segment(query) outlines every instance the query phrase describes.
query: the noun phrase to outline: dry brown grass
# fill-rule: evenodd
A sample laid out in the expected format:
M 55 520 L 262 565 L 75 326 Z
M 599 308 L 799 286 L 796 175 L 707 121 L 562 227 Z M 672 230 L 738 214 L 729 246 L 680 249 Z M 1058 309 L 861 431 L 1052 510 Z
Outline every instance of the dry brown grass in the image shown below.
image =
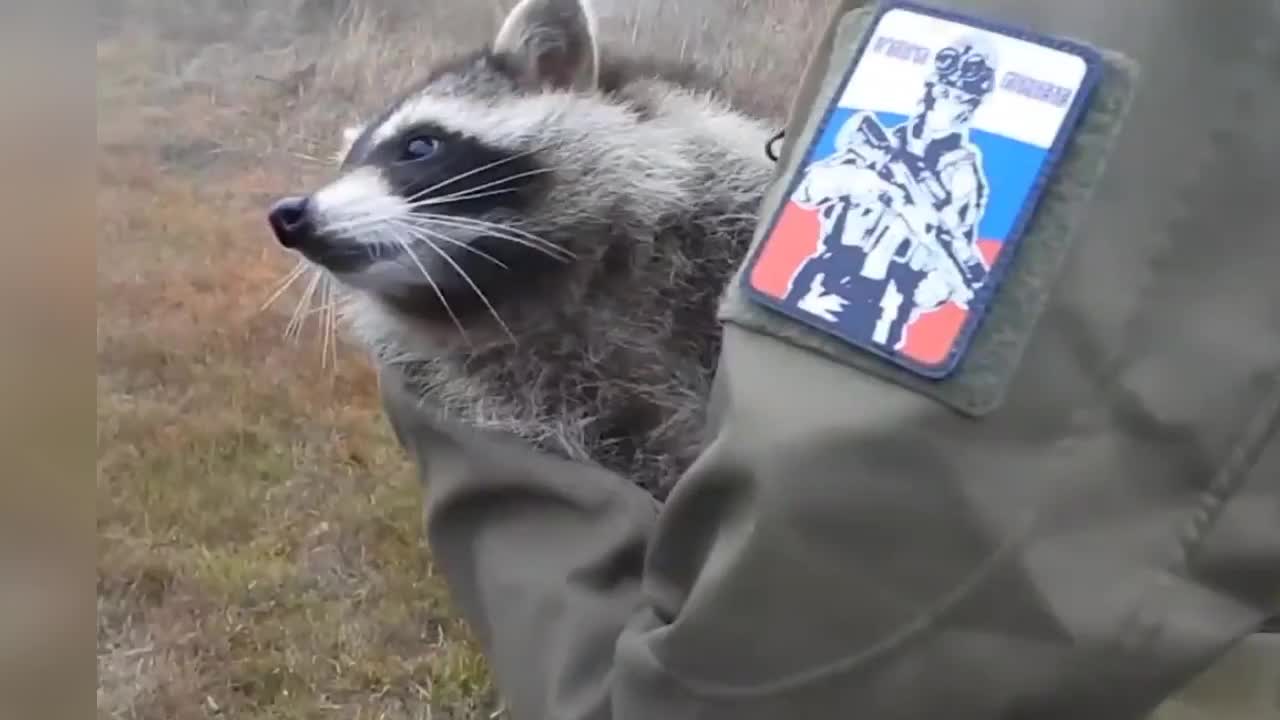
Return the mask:
M 322 365 L 313 322 L 300 344 L 281 340 L 296 292 L 265 310 L 259 308 L 293 261 L 271 243 L 261 214 L 269 197 L 308 186 L 322 176 L 337 131 L 414 78 L 439 55 L 485 39 L 511 2 L 411 1 L 377 3 L 377 16 L 343 0 L 278 0 L 266 11 L 241 2 L 116 0 L 99 4 L 99 236 L 98 295 L 99 717 L 152 720 L 199 718 L 489 718 L 499 705 L 484 665 L 422 548 L 418 487 L 379 412 L 372 373 L 360 352 L 344 345 L 337 368 Z M 609 38 L 706 60 L 760 112 L 780 113 L 825 3 L 808 0 L 684 0 L 603 8 L 603 26 Z

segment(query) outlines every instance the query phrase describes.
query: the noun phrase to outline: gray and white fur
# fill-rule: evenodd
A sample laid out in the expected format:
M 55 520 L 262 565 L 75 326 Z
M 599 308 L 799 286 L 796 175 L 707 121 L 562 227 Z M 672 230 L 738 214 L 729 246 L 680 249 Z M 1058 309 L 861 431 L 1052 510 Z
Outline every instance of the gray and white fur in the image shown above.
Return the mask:
M 524 0 L 508 15 L 491 46 L 443 64 L 371 122 L 347 133 L 339 177 L 306 197 L 285 198 L 273 207 L 270 219 L 279 241 L 321 268 L 349 292 L 345 317 L 381 363 L 396 365 L 426 406 L 473 426 L 513 433 L 549 453 L 605 466 L 661 496 L 701 449 L 704 410 L 719 350 L 718 299 L 749 245 L 760 201 L 774 170 L 763 150 L 771 132 L 766 124 L 737 111 L 692 69 L 616 58 L 599 49 L 593 12 L 580 0 Z

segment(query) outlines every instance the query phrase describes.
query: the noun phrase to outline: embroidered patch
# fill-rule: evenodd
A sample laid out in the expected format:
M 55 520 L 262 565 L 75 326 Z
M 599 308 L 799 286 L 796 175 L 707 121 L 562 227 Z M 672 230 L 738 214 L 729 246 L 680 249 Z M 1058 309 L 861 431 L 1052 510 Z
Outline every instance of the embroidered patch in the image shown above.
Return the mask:
M 928 379 L 943 379 L 956 369 L 991 304 L 1045 185 L 1097 82 L 1100 56 L 1084 46 L 906 2 L 888 2 L 882 7 L 843 81 L 762 240 L 742 273 L 745 292 L 758 302 Z

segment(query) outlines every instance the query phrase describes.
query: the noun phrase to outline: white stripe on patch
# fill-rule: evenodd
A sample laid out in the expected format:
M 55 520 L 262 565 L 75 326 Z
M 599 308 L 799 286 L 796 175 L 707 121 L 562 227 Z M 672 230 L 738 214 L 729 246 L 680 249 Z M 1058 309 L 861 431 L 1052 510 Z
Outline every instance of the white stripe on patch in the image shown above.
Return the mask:
M 316 192 L 312 198 L 320 231 L 344 232 L 356 238 L 367 237 L 377 224 L 406 216 L 410 210 L 408 203 L 393 191 L 390 185 L 376 168 L 365 167 L 354 170 Z
M 1043 148 L 1048 148 L 1053 142 L 1070 108 L 1033 100 L 1003 88 L 1001 80 L 1011 68 L 1034 75 L 1036 80 L 1067 88 L 1079 88 L 1087 70 L 1085 62 L 1078 57 L 1018 38 L 974 29 L 959 22 L 943 20 L 901 9 L 885 13 L 868 45 L 871 49 L 879 38 L 908 38 L 928 49 L 928 61 L 922 66 L 886 54 L 867 51 L 859 61 L 859 70 L 853 77 L 839 103 L 843 107 L 910 115 L 917 110 L 924 76 L 932 66 L 933 54 L 962 37 L 982 37 L 1000 50 L 996 59 L 997 83 L 993 91 L 974 114 L 972 127 Z

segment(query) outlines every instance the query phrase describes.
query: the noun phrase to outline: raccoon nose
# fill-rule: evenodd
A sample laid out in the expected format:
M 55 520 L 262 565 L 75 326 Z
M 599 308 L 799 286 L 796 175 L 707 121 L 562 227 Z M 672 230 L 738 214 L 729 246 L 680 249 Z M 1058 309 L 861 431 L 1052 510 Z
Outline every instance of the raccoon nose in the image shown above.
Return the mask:
M 315 226 L 309 211 L 309 201 L 307 197 L 287 197 L 277 201 L 271 208 L 268 215 L 269 222 L 279 242 L 286 248 L 295 249 L 307 244 L 315 237 Z

